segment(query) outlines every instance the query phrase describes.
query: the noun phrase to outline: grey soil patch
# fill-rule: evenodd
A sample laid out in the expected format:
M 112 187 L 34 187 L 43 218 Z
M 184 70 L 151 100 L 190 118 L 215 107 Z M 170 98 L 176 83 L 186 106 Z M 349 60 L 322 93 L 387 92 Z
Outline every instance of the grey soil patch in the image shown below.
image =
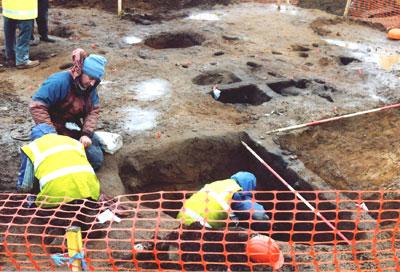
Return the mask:
M 69 26 L 63 25 L 58 25 L 50 30 L 50 34 L 56 36 L 63 38 L 67 38 L 71 37 L 74 33 L 74 32 Z
M 185 48 L 200 45 L 206 40 L 203 35 L 193 32 L 180 32 L 172 33 L 166 32 L 155 35 L 151 36 L 144 41 L 146 45 L 155 49 L 183 48 Z
M 335 25 L 341 23 L 345 21 L 346 20 L 341 17 L 337 17 L 333 19 L 329 18 L 323 18 L 321 17 L 316 19 L 310 24 L 310 28 L 317 34 L 321 36 L 326 36 L 331 33 L 332 33 L 332 31 L 327 29 L 326 27 L 333 25 Z

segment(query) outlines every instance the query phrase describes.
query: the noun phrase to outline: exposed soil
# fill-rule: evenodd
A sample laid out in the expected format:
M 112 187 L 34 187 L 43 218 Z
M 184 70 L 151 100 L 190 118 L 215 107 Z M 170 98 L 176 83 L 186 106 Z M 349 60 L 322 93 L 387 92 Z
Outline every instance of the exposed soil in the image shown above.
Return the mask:
M 338 0 L 334 1 L 328 0 L 299 0 L 298 3 L 300 7 L 305 8 L 314 9 L 318 9 L 323 10 L 329 13 L 332 13 L 336 15 L 343 15 L 347 1 L 345 0 Z
M 398 43 L 385 40 L 384 34 L 375 28 L 341 19 L 321 11 L 284 5 L 279 12 L 274 4 L 240 3 L 224 6 L 231 1 L 124 1 L 127 16 L 121 19 L 116 16 L 116 1 L 58 1 L 50 10 L 50 32 L 58 41 L 53 44 L 41 43 L 31 49 L 31 59 L 41 59 L 41 66 L 25 71 L 0 67 L 0 152 L 0 192 L 14 192 L 19 161 L 18 152 L 20 146 L 27 142 L 32 123 L 27 106 L 30 98 L 49 75 L 70 66 L 72 50 L 80 46 L 89 52 L 104 55 L 108 60 L 106 76 L 99 89 L 102 107 L 99 129 L 122 134 L 124 147 L 114 155 L 107 155 L 105 163 L 98 173 L 103 191 L 112 195 L 132 194 L 158 191 L 197 190 L 210 181 L 226 178 L 240 170 L 253 171 L 258 179 L 258 189 L 266 191 L 257 196 L 273 217 L 268 232 L 272 237 L 282 242 L 286 263 L 282 271 L 311 271 L 332 269 L 325 265 L 305 266 L 317 249 L 325 253 L 317 257 L 322 262 L 332 257 L 330 252 L 347 249 L 331 231 L 304 206 L 293 204 L 295 197 L 240 144 L 242 140 L 248 143 L 296 190 L 310 191 L 399 189 L 398 163 L 399 155 L 397 142 L 399 114 L 396 110 L 381 112 L 280 135 L 266 134 L 270 130 L 320 119 L 373 108 L 400 101 L 397 62 L 381 68 L 385 56 L 398 54 Z M 337 224 L 347 238 L 361 241 L 376 236 L 394 238 L 390 228 L 398 220 L 397 201 L 381 208 L 389 212 L 380 217 L 375 211 L 361 215 L 372 223 L 357 227 L 353 220 L 359 220 L 353 201 L 348 204 L 346 213 L 323 212 L 337 208 L 330 194 L 320 194 L 321 199 L 332 200 L 318 206 L 322 213 Z M 131 262 L 133 251 L 126 255 L 123 250 L 132 250 L 131 230 L 135 217 L 111 226 L 125 231 L 105 234 L 112 242 L 112 257 L 119 261 L 110 265 L 105 242 L 101 239 L 85 239 L 85 246 L 90 252 L 93 266 L 106 270 L 117 267 L 134 269 L 142 266 Z M 356 248 L 367 252 L 353 255 L 345 253 L 339 269 L 351 270 L 359 260 L 364 270 L 377 270 L 375 259 L 385 256 L 369 252 L 374 245 L 356 244 Z M 172 193 L 161 216 L 167 221 L 174 217 L 181 206 L 182 193 Z M 150 251 L 160 245 L 143 242 L 154 238 L 154 221 L 141 226 L 152 230 L 137 235 Z M 153 210 L 161 205 L 157 193 L 145 202 L 148 214 L 142 218 L 152 218 L 160 215 Z M 344 1 L 318 1 L 318 6 L 333 12 L 340 10 Z M 20 235 L 8 236 L 10 240 L 25 243 L 25 228 L 12 225 Z M 173 237 L 177 222 L 168 224 L 162 238 Z M 372 200 L 382 197 L 372 193 L 366 196 L 367 207 L 378 209 Z M 44 253 L 46 249 L 41 241 L 32 242 L 32 250 Z M 141 83 L 156 82 L 156 87 L 146 89 L 144 99 L 140 89 Z M 206 17 L 211 14 L 214 21 L 188 19 L 187 15 L 201 15 Z M 248 266 L 237 265 L 234 258 L 229 265 L 231 270 L 247 270 Z M 387 231 L 378 235 L 372 231 L 377 226 L 388 227 Z M 64 240 L 60 238 L 55 246 L 57 252 L 63 251 Z M 142 262 L 151 269 L 158 269 L 158 262 Z M 206 269 L 219 270 L 229 268 L 223 263 Z M 301 6 L 314 7 L 315 1 L 300 1 Z M 399 247 L 388 242 L 378 246 L 384 249 Z M 274 206 L 270 200 L 279 192 L 279 202 Z M 384 199 L 397 200 L 398 194 L 388 194 Z M 348 194 L 340 196 L 356 201 L 358 196 Z M 315 222 L 322 234 L 312 234 Z M 305 195 L 314 205 L 314 194 Z M 137 43 L 126 42 L 132 37 L 139 38 Z M 27 249 L 16 246 L 12 248 L 25 253 Z M 179 262 L 175 262 L 172 268 L 182 269 Z M 217 98 L 213 90 L 214 86 L 221 92 Z M 6 270 L 17 269 L 9 262 Z M 232 250 L 243 251 L 243 244 Z M 47 232 L 41 228 L 38 238 Z M 197 254 L 184 257 L 199 259 Z M 293 208 L 300 212 L 294 217 Z M 13 214 L 17 211 L 1 210 Z M 141 256 L 152 260 L 154 256 Z M 209 249 L 219 252 L 219 247 Z M 220 235 L 209 238 L 218 240 Z M 5 40 L 0 32 L 0 41 Z M 292 252 L 303 252 L 297 256 Z M 48 266 L 53 269 L 47 257 Z
M 319 126 L 300 133 L 280 137 L 281 144 L 299 156 L 300 160 L 304 162 L 306 166 L 338 189 L 375 190 L 383 189 L 387 190 L 399 188 L 400 177 L 399 173 L 400 143 L 396 137 L 400 132 L 399 121 L 400 116 L 397 110 L 381 112 Z

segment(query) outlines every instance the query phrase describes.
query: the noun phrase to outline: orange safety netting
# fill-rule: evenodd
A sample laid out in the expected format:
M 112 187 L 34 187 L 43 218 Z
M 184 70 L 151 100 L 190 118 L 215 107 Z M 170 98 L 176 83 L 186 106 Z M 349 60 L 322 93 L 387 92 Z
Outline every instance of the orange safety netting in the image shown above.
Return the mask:
M 271 271 L 271 267 L 267 264 L 253 262 L 248 256 L 247 248 L 249 239 L 257 233 L 269 236 L 277 241 L 284 256 L 284 264 L 280 271 L 400 271 L 400 242 L 399 225 L 400 191 L 317 191 L 299 193 L 317 209 L 312 211 L 290 192 L 254 192 L 254 199 L 264 206 L 269 217 L 270 221 L 255 221 L 251 219 L 238 223 L 226 218 L 226 227 L 221 229 L 208 229 L 196 223 L 189 227 L 182 225 L 180 220 L 175 219 L 184 202 L 193 192 L 161 192 L 120 196 L 105 202 L 97 202 L 82 200 L 64 204 L 52 209 L 29 206 L 30 195 L 14 194 L 0 194 L 0 266 L 3 271 L 24 270 L 67 270 L 67 265 L 57 266 L 51 257 L 58 253 L 68 253 L 65 231 L 68 226 L 78 226 L 82 228 L 84 259 L 88 270 L 95 271 L 112 270 L 116 271 L 137 270 L 170 270 L 207 271 L 211 270 L 252 271 Z M 115 221 L 100 223 L 97 217 L 107 208 L 122 218 L 120 222 Z M 331 229 L 317 216 L 316 211 L 328 219 L 335 229 Z M 338 234 L 340 232 L 349 240 L 350 244 L 343 241 Z
M 379 23 L 383 25 L 388 29 L 395 27 L 400 27 L 400 0 L 352 0 L 350 6 L 348 15 L 355 18 L 375 23 Z

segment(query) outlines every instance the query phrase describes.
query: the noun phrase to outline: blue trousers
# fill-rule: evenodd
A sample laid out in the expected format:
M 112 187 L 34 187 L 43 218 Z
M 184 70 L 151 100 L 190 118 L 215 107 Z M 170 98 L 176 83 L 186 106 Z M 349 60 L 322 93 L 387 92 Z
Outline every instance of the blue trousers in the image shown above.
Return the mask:
M 103 163 L 104 159 L 104 155 L 99 141 L 96 135 L 94 134 L 95 135 L 91 138 L 92 142 L 92 145 L 91 145 L 85 149 L 87 158 L 94 170 L 98 170 L 101 166 Z
M 4 29 L 5 43 L 6 61 L 15 61 L 17 65 L 22 65 L 27 63 L 29 59 L 29 43 L 32 31 L 33 20 L 16 20 L 8 18 L 3 16 L 4 20 Z M 19 29 L 18 37 L 16 37 L 16 30 Z

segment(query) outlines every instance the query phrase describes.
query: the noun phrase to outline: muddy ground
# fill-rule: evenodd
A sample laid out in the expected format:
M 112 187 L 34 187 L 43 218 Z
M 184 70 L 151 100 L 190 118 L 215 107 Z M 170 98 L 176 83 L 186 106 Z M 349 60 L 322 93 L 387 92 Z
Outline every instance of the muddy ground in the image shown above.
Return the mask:
M 205 182 L 225 178 L 238 170 L 250 170 L 256 173 L 260 190 L 286 190 L 283 186 L 259 164 L 241 145 L 240 141 L 245 140 L 297 190 L 363 190 L 398 189 L 398 161 L 400 157 L 397 140 L 399 115 L 397 110 L 372 114 L 309 129 L 278 135 L 266 134 L 273 129 L 368 109 L 399 102 L 398 42 L 386 40 L 385 33 L 365 25 L 340 19 L 323 11 L 284 5 L 279 12 L 275 5 L 256 3 L 230 3 L 222 0 L 215 6 L 206 5 L 209 1 L 177 1 L 167 13 L 156 1 L 136 1 L 120 20 L 113 11 L 114 7 L 98 7 L 99 0 L 83 8 L 80 1 L 56 2 L 60 4 L 50 9 L 50 32 L 58 41 L 54 44 L 43 43 L 31 48 L 31 58 L 41 60 L 41 66 L 25 71 L 0 67 L 0 118 L 1 148 L 0 191 L 15 192 L 15 182 L 19 163 L 18 150 L 25 141 L 33 124 L 26 107 L 30 98 L 49 75 L 68 66 L 72 49 L 80 47 L 91 53 L 102 54 L 108 59 L 107 73 L 99 91 L 102 102 L 102 111 L 99 129 L 119 133 L 123 136 L 124 146 L 118 153 L 106 156 L 105 166 L 98 172 L 104 192 L 115 195 L 166 190 L 197 190 Z M 215 84 L 221 92 L 217 101 L 210 93 Z M 150 84 L 157 92 L 145 92 Z M 214 20 L 193 20 L 206 17 Z M 135 38 L 142 39 L 140 43 L 134 43 Z M 160 8 L 152 11 L 151 4 Z M 285 242 L 289 237 L 280 237 Z

